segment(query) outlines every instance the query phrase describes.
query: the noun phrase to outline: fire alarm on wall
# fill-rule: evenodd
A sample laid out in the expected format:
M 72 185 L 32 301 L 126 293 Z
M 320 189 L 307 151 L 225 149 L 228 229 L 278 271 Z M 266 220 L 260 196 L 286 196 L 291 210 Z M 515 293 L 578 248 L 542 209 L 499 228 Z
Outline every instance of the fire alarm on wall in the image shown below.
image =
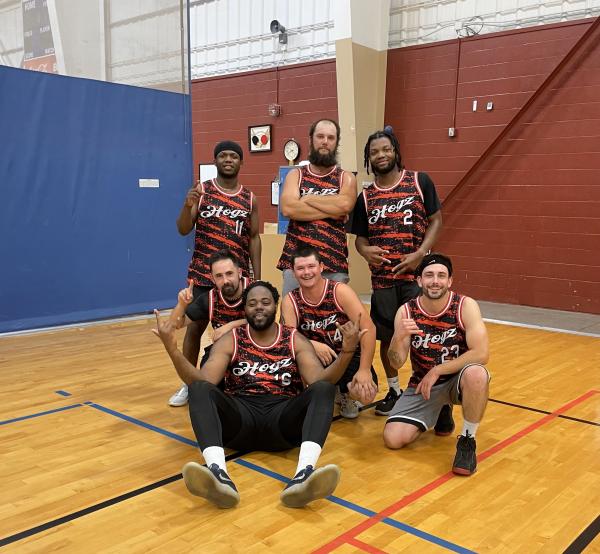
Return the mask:
M 279 104 L 273 103 L 268 106 L 268 112 L 270 116 L 275 117 L 279 116 L 281 112 L 281 107 Z

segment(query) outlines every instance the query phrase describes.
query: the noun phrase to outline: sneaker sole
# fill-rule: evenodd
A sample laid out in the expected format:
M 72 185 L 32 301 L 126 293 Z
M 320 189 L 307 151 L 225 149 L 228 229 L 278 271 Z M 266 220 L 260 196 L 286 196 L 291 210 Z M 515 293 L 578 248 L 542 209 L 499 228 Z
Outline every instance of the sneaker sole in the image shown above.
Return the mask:
M 340 413 L 340 414 L 343 418 L 348 419 L 354 419 L 358 418 L 359 414 L 360 413 L 355 413 L 345 414 L 341 412 Z
M 182 402 L 180 401 L 173 401 L 169 400 L 168 405 L 172 407 L 180 407 L 184 406 L 188 404 L 188 400 L 186 398 L 186 400 Z
M 475 468 L 472 472 L 467 469 L 455 467 L 452 467 L 452 472 L 457 475 L 465 476 L 469 476 L 474 474 L 477 470 L 477 468 Z
M 374 413 L 377 415 L 383 416 L 387 416 L 391 413 L 391 409 L 387 411 L 386 411 L 375 409 Z
M 305 482 L 290 489 L 286 489 L 280 494 L 281 501 L 285 506 L 293 508 L 300 508 L 315 500 L 325 498 L 333 493 L 340 479 L 340 469 L 336 466 L 332 464 L 316 469 L 314 472 Z
M 239 503 L 239 494 L 234 491 L 230 486 L 220 483 L 215 477 L 209 469 L 195 462 L 189 462 L 184 466 L 182 471 L 185 484 L 189 492 L 194 495 L 204 498 L 220 508 L 231 508 L 235 506 Z

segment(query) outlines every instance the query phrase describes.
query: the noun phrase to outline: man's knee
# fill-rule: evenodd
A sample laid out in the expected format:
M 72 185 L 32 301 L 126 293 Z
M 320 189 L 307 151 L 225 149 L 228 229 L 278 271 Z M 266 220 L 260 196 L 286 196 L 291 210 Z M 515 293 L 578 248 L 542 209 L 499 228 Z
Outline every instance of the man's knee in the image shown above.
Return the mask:
M 309 386 L 306 390 L 312 395 L 316 397 L 324 400 L 333 402 L 335 395 L 335 385 L 327 381 L 316 381 Z
M 195 381 L 188 385 L 188 389 L 189 399 L 190 404 L 194 402 L 206 402 L 207 398 L 210 396 L 211 392 L 219 389 L 215 385 L 206 381 L 200 381 Z
M 383 438 L 385 446 L 391 449 L 400 449 L 417 439 L 421 432 L 416 426 L 410 424 L 400 423 L 388 423 L 384 428 Z
M 489 375 L 485 367 L 478 364 L 469 366 L 465 369 L 461 377 L 461 388 L 463 392 L 476 391 L 482 391 L 487 390 L 489 379 Z

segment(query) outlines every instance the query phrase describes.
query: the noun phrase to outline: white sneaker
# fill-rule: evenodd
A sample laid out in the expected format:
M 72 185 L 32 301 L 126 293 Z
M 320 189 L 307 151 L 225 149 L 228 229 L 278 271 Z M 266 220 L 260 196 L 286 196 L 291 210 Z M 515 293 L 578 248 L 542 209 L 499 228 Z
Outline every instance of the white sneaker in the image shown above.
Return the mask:
M 175 394 L 171 396 L 168 402 L 169 406 L 178 407 L 186 405 L 188 401 L 188 386 L 184 384 Z
M 351 399 L 347 393 L 346 394 L 342 393 L 341 398 L 340 415 L 345 418 L 353 419 L 358 417 L 359 413 L 359 407 L 356 401 Z

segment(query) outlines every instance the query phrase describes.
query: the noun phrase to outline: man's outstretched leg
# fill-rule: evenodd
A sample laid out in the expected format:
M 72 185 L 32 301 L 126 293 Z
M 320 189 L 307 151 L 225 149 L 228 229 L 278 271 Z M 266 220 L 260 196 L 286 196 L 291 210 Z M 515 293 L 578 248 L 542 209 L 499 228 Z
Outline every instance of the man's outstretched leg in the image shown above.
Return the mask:
M 325 498 L 333 493 L 340 479 L 340 470 L 336 465 L 330 464 L 319 468 L 315 468 L 331 425 L 335 392 L 335 386 L 325 381 L 318 381 L 309 386 L 301 395 L 288 401 L 282 412 L 279 422 L 280 432 L 290 444 L 300 444 L 299 458 L 295 474 L 280 495 L 282 503 L 289 507 L 302 507 L 315 500 Z
M 237 435 L 242 427 L 242 419 L 236 402 L 225 394 L 214 385 L 204 381 L 197 381 L 190 385 L 189 389 L 190 397 L 189 408 L 192 425 L 200 448 L 206 463 L 206 467 L 196 462 L 189 462 L 183 468 L 183 475 L 186 486 L 191 494 L 202 497 L 221 508 L 231 508 L 238 504 L 240 497 L 235 485 L 227 473 L 224 450 L 223 446 L 224 442 Z

